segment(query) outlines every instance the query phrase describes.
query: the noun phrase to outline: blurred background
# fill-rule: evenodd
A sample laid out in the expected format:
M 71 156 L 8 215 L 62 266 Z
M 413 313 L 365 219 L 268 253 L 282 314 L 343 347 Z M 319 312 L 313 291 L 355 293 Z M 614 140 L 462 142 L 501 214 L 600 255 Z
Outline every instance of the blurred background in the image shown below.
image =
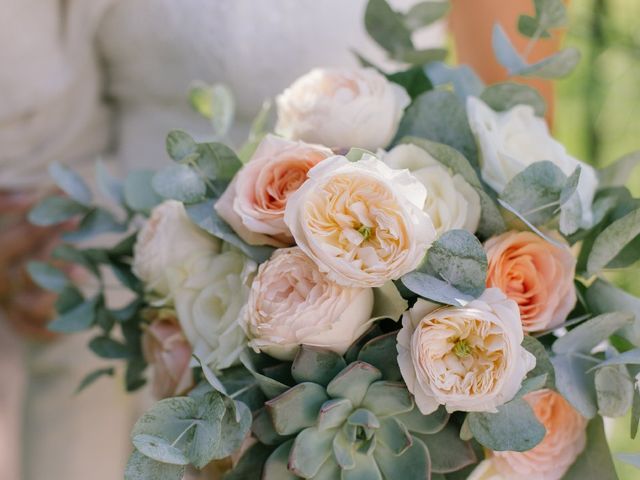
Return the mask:
M 570 21 L 565 43 L 579 48 L 583 55 L 582 60 L 571 76 L 557 83 L 557 100 L 554 130 L 556 136 L 574 156 L 598 167 L 606 166 L 627 153 L 640 150 L 640 27 L 640 0 L 580 0 L 571 2 L 569 6 Z M 640 451 L 640 438 L 631 441 L 628 434 L 629 417 L 606 421 L 612 453 L 625 452 Z M 640 297 L 639 265 L 635 264 L 625 271 L 615 274 L 616 284 Z M 633 467 L 616 460 L 616 466 L 621 480 L 632 480 L 640 478 L 640 473 Z M 640 170 L 636 169 L 628 184 L 635 197 L 640 193 Z

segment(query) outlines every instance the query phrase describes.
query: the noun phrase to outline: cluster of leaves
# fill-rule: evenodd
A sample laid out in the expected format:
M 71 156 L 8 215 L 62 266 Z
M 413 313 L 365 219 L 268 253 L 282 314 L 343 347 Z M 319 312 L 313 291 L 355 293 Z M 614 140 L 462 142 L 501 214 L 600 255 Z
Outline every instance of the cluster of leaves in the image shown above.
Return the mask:
M 55 306 L 57 316 L 48 326 L 53 332 L 70 333 L 94 329 L 99 332 L 89 343 L 89 348 L 98 356 L 106 360 L 126 360 L 125 384 L 128 391 L 135 390 L 145 384 L 143 373 L 146 366 L 140 346 L 142 316 L 141 312 L 145 305 L 143 298 L 143 284 L 131 273 L 131 262 L 135 240 L 135 224 L 138 217 L 146 214 L 161 198 L 150 188 L 150 176 L 144 172 L 132 175 L 124 183 L 111 176 L 102 163 L 96 164 L 96 182 L 103 195 L 118 205 L 117 211 L 109 210 L 97 203 L 89 187 L 77 173 L 67 167 L 55 163 L 50 166 L 50 172 L 62 194 L 42 199 L 30 212 L 29 219 L 34 225 L 47 226 L 73 222 L 77 225 L 62 236 L 63 242 L 54 249 L 51 256 L 55 263 L 73 267 L 62 269 L 50 262 L 30 262 L 27 269 L 38 286 L 59 294 Z M 116 368 L 109 366 L 89 373 L 81 383 L 80 390 L 102 376 L 114 374 Z M 95 236 L 111 234 L 121 239 L 108 247 L 89 247 Z M 132 299 L 122 308 L 111 308 L 107 300 L 115 291 Z M 75 275 L 73 269 L 80 270 Z

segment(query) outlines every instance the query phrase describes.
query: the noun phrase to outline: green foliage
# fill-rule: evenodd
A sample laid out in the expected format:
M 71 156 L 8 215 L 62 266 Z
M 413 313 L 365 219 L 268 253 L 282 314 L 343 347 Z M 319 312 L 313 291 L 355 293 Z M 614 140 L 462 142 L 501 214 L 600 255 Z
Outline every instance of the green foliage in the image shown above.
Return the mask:
M 549 29 L 557 28 L 565 25 L 567 21 L 567 14 L 565 6 L 562 0 L 534 0 L 535 12 L 535 17 L 527 15 L 521 15 L 518 20 L 518 30 L 524 35 L 533 39 L 550 37 Z
M 137 170 L 128 174 L 124 182 L 124 197 L 127 207 L 136 212 L 148 215 L 153 207 L 162 202 L 162 197 L 156 193 L 152 186 L 152 179 L 156 172 L 148 170 Z
M 543 117 L 546 111 L 546 104 L 544 99 L 536 89 L 519 83 L 504 82 L 491 85 L 485 88 L 479 96 L 489 107 L 496 111 L 505 111 L 517 105 L 523 104 L 532 106 L 537 116 Z
M 27 264 L 27 271 L 36 284 L 42 288 L 48 290 L 58 293 L 62 293 L 69 284 L 69 280 L 64 272 L 53 266 L 47 263 L 36 261 L 32 261 Z
M 155 191 L 163 197 L 177 200 L 186 203 L 193 203 L 202 201 L 205 197 L 207 187 L 204 180 L 191 168 L 185 165 L 178 164 L 166 167 L 154 175 L 152 181 L 152 185 Z
M 38 202 L 30 211 L 28 215 L 28 220 L 33 224 L 39 226 L 49 226 L 59 224 L 78 216 L 79 215 L 87 213 L 88 209 L 86 206 L 66 197 L 54 196 L 47 197 Z
M 433 62 L 423 68 L 435 86 L 451 85 L 454 91 L 459 98 L 464 101 L 467 96 L 479 96 L 484 88 L 484 84 L 474 71 L 469 66 L 465 65 L 456 66 L 452 67 L 442 62 Z
M 486 282 L 487 262 L 486 255 L 482 246 L 474 235 L 464 230 L 452 230 L 445 233 L 432 245 L 427 254 L 426 261 L 417 271 L 411 272 L 402 277 L 403 284 L 413 292 L 425 298 L 442 303 L 453 305 L 461 305 L 465 302 L 478 296 L 484 291 Z
M 49 165 L 49 173 L 58 187 L 72 199 L 84 205 L 90 204 L 92 200 L 92 193 L 80 175 L 68 167 L 56 162 L 54 162 Z
M 587 429 L 587 444 L 585 448 L 567 472 L 563 478 L 565 480 L 583 480 L 588 478 L 601 479 L 618 479 L 605 435 L 603 421 L 601 417 L 597 417 L 589 422 Z
M 588 273 L 595 274 L 612 262 L 622 251 L 622 250 L 640 234 L 640 207 L 627 214 L 609 225 L 596 237 L 588 257 L 587 268 Z M 639 252 L 633 252 L 635 258 L 640 256 Z
M 222 84 L 218 84 L 208 85 L 202 82 L 197 82 L 190 88 L 189 95 L 189 101 L 192 107 L 201 115 L 210 121 L 216 138 L 223 138 L 228 132 L 233 123 L 235 111 L 235 104 L 232 92 L 228 87 Z
M 424 69 L 418 66 L 412 66 L 408 69 L 387 75 L 388 80 L 401 86 L 405 89 L 412 100 L 416 98 L 426 91 L 431 90 L 433 86 L 430 80 L 425 74 Z
M 95 370 L 86 375 L 81 381 L 75 392 L 76 394 L 79 393 L 92 384 L 100 378 L 104 376 L 108 376 L 113 377 L 115 373 L 115 369 L 112 367 L 108 367 Z

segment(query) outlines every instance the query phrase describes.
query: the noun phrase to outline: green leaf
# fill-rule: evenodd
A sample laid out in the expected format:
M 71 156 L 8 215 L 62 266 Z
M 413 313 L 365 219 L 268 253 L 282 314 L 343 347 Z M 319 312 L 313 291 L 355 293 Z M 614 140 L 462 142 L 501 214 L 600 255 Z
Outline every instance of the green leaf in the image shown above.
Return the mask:
M 598 170 L 599 186 L 600 189 L 611 187 L 623 186 L 627 184 L 631 178 L 631 174 L 637 165 L 640 164 L 640 150 L 626 155 L 616 161 L 603 169 Z
M 524 104 L 532 106 L 537 116 L 544 117 L 546 110 L 546 103 L 544 99 L 537 90 L 526 85 L 509 82 L 504 82 L 491 85 L 484 89 L 479 98 L 495 111 L 506 111 L 517 105 Z
M 429 78 L 436 86 L 451 85 L 457 96 L 463 101 L 469 96 L 479 96 L 484 88 L 484 84 L 475 72 L 467 65 L 454 66 L 450 66 L 442 62 L 433 62 L 423 67 Z
M 78 386 L 75 392 L 77 394 L 79 393 L 95 382 L 95 381 L 104 376 L 109 376 L 113 377 L 115 373 L 115 369 L 113 367 L 104 368 L 95 370 L 86 375 L 81 381 Z
M 127 392 L 133 392 L 140 388 L 146 384 L 146 380 L 143 375 L 147 365 L 143 358 L 133 358 L 127 362 L 125 373 L 125 387 Z
M 144 455 L 156 461 L 174 465 L 188 465 L 189 461 L 182 451 L 172 445 L 164 439 L 159 437 L 143 434 L 138 434 L 131 440 L 138 451 Z
M 371 315 L 372 319 L 376 320 L 384 318 L 388 318 L 392 320 L 397 321 L 408 307 L 407 301 L 403 299 L 400 293 L 395 285 L 391 280 L 381 286 L 373 289 L 374 297 L 374 303 Z
M 287 439 L 289 437 L 280 435 L 275 431 L 271 417 L 264 406 L 254 413 L 251 429 L 253 435 L 260 442 L 267 445 L 278 445 Z
M 587 429 L 587 444 L 585 448 L 564 476 L 562 480 L 609 479 L 618 479 L 605 434 L 603 422 L 602 418 L 598 416 L 589 422 Z
M 572 72 L 579 62 L 581 57 L 580 51 L 573 47 L 568 47 L 534 64 L 528 66 L 513 74 L 524 76 L 533 76 L 548 79 L 554 79 L 566 77 Z
M 619 333 L 625 338 L 635 345 L 640 345 L 640 310 L 640 299 L 624 291 L 601 279 L 597 279 L 586 291 L 585 295 L 589 308 L 595 313 L 605 313 L 617 310 L 630 312 L 634 314 L 636 321 L 631 325 L 622 328 Z
M 271 447 L 259 443 L 255 443 L 248 448 L 240 458 L 238 462 L 232 470 L 224 475 L 223 480 L 238 480 L 261 479 L 263 467 L 267 459 L 273 450 Z
M 305 428 L 315 424 L 320 408 L 328 398 L 324 388 L 316 383 L 307 382 L 296 385 L 282 394 L 270 400 L 265 403 L 266 407 L 272 418 L 276 432 L 281 435 L 287 435 L 295 433 Z
M 449 9 L 449 2 L 445 0 L 446 1 L 424 1 L 414 4 L 404 16 L 404 22 L 409 30 L 416 30 L 429 25 L 446 15 Z
M 499 63 L 507 69 L 510 75 L 515 75 L 520 71 L 526 68 L 528 66 L 517 50 L 516 50 L 501 24 L 496 23 L 493 28 L 492 33 L 492 44 L 494 53 Z
M 300 480 L 298 476 L 288 470 L 289 453 L 293 444 L 293 440 L 290 440 L 282 444 L 271 453 L 264 464 L 261 480 Z
M 431 461 L 429 451 L 423 442 L 418 438 L 414 436 L 412 439 L 412 444 L 401 456 L 396 456 L 393 451 L 382 444 L 378 445 L 374 453 L 375 460 L 380 470 L 386 479 L 416 480 L 422 480 L 431 478 Z M 363 477 L 363 480 L 370 478 L 376 477 Z
M 80 175 L 78 174 L 68 167 L 57 162 L 54 162 L 49 165 L 49 172 L 57 186 L 63 191 L 72 199 L 84 205 L 89 205 L 92 200 L 92 195 L 91 191 Z
M 409 412 L 400 414 L 395 417 L 405 425 L 410 432 L 425 434 L 433 434 L 443 430 L 449 419 L 449 414 L 443 406 L 441 406 L 434 412 L 428 415 L 422 414 L 416 406 Z
M 365 12 L 364 21 L 366 30 L 373 39 L 393 57 L 400 57 L 404 52 L 413 50 L 413 44 L 411 38 L 411 33 L 405 24 L 403 16 L 391 8 L 386 0 L 369 0 Z
M 603 367 L 598 369 L 595 374 L 595 384 L 598 409 L 600 415 L 608 417 L 620 417 L 626 415 L 630 409 L 632 404 L 634 392 L 634 385 L 627 369 L 624 365 L 613 365 Z
M 184 466 L 174 465 L 158 462 L 150 458 L 135 450 L 131 455 L 127 464 L 124 476 L 125 480 L 181 480 L 184 474 Z
M 111 174 L 102 160 L 97 160 L 95 167 L 95 176 L 98 187 L 103 194 L 108 198 L 120 205 L 124 205 L 125 201 L 124 196 L 124 186 L 122 181 L 116 178 Z
M 422 68 L 418 66 L 412 66 L 407 70 L 401 71 L 387 75 L 388 80 L 402 86 L 407 92 L 412 99 L 433 88 L 432 84 Z
M 317 474 L 321 467 L 328 459 L 332 452 L 332 445 L 335 434 L 335 431 L 324 431 L 314 427 L 303 429 L 296 437 L 289 455 L 288 467 L 291 472 L 303 478 L 313 478 Z
M 468 425 L 476 440 L 482 445 L 495 451 L 516 451 L 521 452 L 529 450 L 538 444 L 544 437 L 546 432 L 544 426 L 539 422 L 530 406 L 523 399 L 515 399 L 499 407 L 497 413 L 473 412 L 468 413 Z
M 69 281 L 65 273 L 58 269 L 47 263 L 36 261 L 30 261 L 27 265 L 27 271 L 35 283 L 40 287 L 60 294 L 68 285 Z
M 560 204 L 560 196 L 567 182 L 567 177 L 557 166 L 550 161 L 540 161 L 532 164 L 516 175 L 505 187 L 500 197 L 505 202 L 515 209 L 529 222 L 535 225 L 543 224 L 553 217 Z
M 267 134 L 269 129 L 267 124 L 269 123 L 273 102 L 269 99 L 264 101 L 260 110 L 253 121 L 247 141 L 243 144 L 238 153 L 239 158 L 243 164 L 247 163 L 253 155 L 259 144 Z
M 346 367 L 346 363 L 342 357 L 334 352 L 319 348 L 302 344 L 293 362 L 291 369 L 292 376 L 298 383 L 307 382 L 313 382 L 325 386 L 341 371 Z
M 561 0 L 534 0 L 535 10 L 535 17 L 524 15 L 520 16 L 518 22 L 518 30 L 524 35 L 531 38 L 541 37 L 545 38 L 550 36 L 547 30 L 551 28 L 555 28 L 563 26 L 567 20 L 566 8 Z
M 376 381 L 370 385 L 364 398 L 361 403 L 362 407 L 369 410 L 379 417 L 393 416 L 411 411 L 414 406 L 413 398 L 403 382 Z
M 286 392 L 290 387 L 282 383 L 275 379 L 269 377 L 258 372 L 252 364 L 250 358 L 244 353 L 239 357 L 242 364 L 254 378 L 262 391 L 267 398 L 274 398 Z
M 365 343 L 358 354 L 357 359 L 367 363 L 379 369 L 382 374 L 382 378 L 392 381 L 398 381 L 403 379 L 395 357 L 397 356 L 396 343 L 397 332 L 391 332 L 372 339 Z
M 472 296 L 461 292 L 453 286 L 444 281 L 422 272 L 415 271 L 404 275 L 401 279 L 402 283 L 412 292 L 424 298 L 440 303 L 457 306 L 463 306 L 474 298 Z
M 222 397 L 226 408 L 221 424 L 220 435 L 220 441 L 213 445 L 213 458 L 218 459 L 228 457 L 240 448 L 245 440 L 250 430 L 252 422 L 252 414 L 248 407 L 243 403 L 232 399 L 228 397 Z
M 166 166 L 154 175 L 152 181 L 152 186 L 156 192 L 163 197 L 170 199 L 174 199 L 186 203 L 195 203 L 203 200 L 206 193 L 206 185 L 204 180 L 191 168 L 185 165 L 179 164 Z
M 485 289 L 487 268 L 487 258 L 482 245 L 476 237 L 468 231 L 460 229 L 447 231 L 434 242 L 428 251 L 426 261 L 418 270 L 445 281 L 463 293 L 476 297 L 482 294 Z
M 36 204 L 30 211 L 28 215 L 28 220 L 33 224 L 39 226 L 49 226 L 59 224 L 79 215 L 84 214 L 90 210 L 87 207 L 69 198 L 57 196 L 53 196 L 45 198 Z
M 87 240 L 95 236 L 107 233 L 121 233 L 127 231 L 127 225 L 117 220 L 112 213 L 97 206 L 89 212 L 80 222 L 78 226 L 75 230 L 65 233 L 62 237 L 65 241 L 76 242 Z
M 590 353 L 593 348 L 621 328 L 630 324 L 634 319 L 633 314 L 621 312 L 613 312 L 597 316 L 581 324 L 556 340 L 553 345 L 553 352 L 557 354 L 568 354 L 577 352 L 586 354 Z
M 469 126 L 465 109 L 463 105 L 454 93 L 438 90 L 433 90 L 425 93 L 416 98 L 406 111 L 399 126 L 395 143 L 400 139 L 407 136 L 414 136 L 449 145 L 457 150 L 474 166 L 478 166 L 478 153 L 476 143 Z
M 536 360 L 536 364 L 534 369 L 528 372 L 527 378 L 533 378 L 546 375 L 546 386 L 549 388 L 554 388 L 555 384 L 555 372 L 549 356 L 545 348 L 538 340 L 531 336 L 525 335 L 522 345 L 526 350 L 535 356 Z
M 640 234 L 640 207 L 612 223 L 603 230 L 596 238 L 588 257 L 587 270 L 590 274 L 595 274 L 605 267 L 622 251 L 624 247 Z
M 124 191 L 125 201 L 128 207 L 137 212 L 148 214 L 152 208 L 159 204 L 164 200 L 156 193 L 152 186 L 152 179 L 155 172 L 148 170 L 139 170 L 130 172 L 125 179 L 124 186 Z
M 636 348 L 620 354 L 612 356 L 600 363 L 594 368 L 600 368 L 608 366 L 619 365 L 640 365 L 640 348 Z
M 85 330 L 91 327 L 95 320 L 96 308 L 100 299 L 96 296 L 62 313 L 51 322 L 48 326 L 49 331 L 64 333 L 71 333 Z
M 198 144 L 198 156 L 194 163 L 195 168 L 204 176 L 209 180 L 208 184 L 212 191 L 213 195 L 218 196 L 222 195 L 235 174 L 241 169 L 242 163 L 233 150 L 221 143 L 212 142 Z
M 63 244 L 56 246 L 52 253 L 52 258 L 80 265 L 98 278 L 101 276 L 98 268 L 98 265 L 93 258 L 88 255 L 82 250 L 67 244 Z
M 383 480 L 383 478 L 376 462 L 373 457 L 356 451 L 354 455 L 355 464 L 352 469 L 343 469 L 342 473 L 341 480 Z
M 210 120 L 216 137 L 220 138 L 226 135 L 233 122 L 235 110 L 235 104 L 232 92 L 228 87 L 222 84 L 216 84 L 210 85 L 200 82 L 196 82 L 191 88 L 189 94 L 189 100 L 192 107 L 200 114 L 204 117 Z
M 332 399 L 325 402 L 320 409 L 318 417 L 318 427 L 322 430 L 327 430 L 337 428 L 343 424 L 353 410 L 353 405 L 350 400 L 346 398 L 340 399 Z
M 217 237 L 233 245 L 238 248 L 245 254 L 258 263 L 266 261 L 271 255 L 274 249 L 267 246 L 255 246 L 249 245 L 241 239 L 237 235 L 226 222 L 219 217 L 214 209 L 215 199 L 211 199 L 199 203 L 186 206 L 186 210 L 190 218 L 199 226 L 204 230 Z
M 437 433 L 430 435 L 415 435 L 423 441 L 428 448 L 431 460 L 431 467 L 433 472 L 446 473 L 456 471 L 461 469 L 476 462 L 476 456 L 470 443 L 460 439 L 458 427 L 453 424 L 448 424 L 446 427 Z
M 393 417 L 382 418 L 380 422 L 380 427 L 376 434 L 376 441 L 381 443 L 392 451 L 396 455 L 400 455 L 406 451 L 412 444 L 412 438 L 404 424 Z
M 596 414 L 597 410 L 596 403 L 596 396 L 593 372 L 589 372 L 598 362 L 595 358 L 587 356 L 583 354 L 557 354 L 551 358 L 554 368 L 556 379 L 556 385 L 559 392 L 567 400 L 586 418 L 593 418 Z
M 545 32 L 538 34 L 538 24 L 537 19 L 528 15 L 521 15 L 518 20 L 518 31 L 525 36 L 530 38 L 538 35 L 542 38 L 549 38 L 551 35 Z
M 179 162 L 197 153 L 197 145 L 194 139 L 187 133 L 181 130 L 171 130 L 166 138 L 166 150 L 170 157 L 175 161 Z
M 329 395 L 333 398 L 349 398 L 355 407 L 360 405 L 370 385 L 375 381 L 381 379 L 381 372 L 374 367 L 364 362 L 357 361 L 350 364 L 329 383 L 326 390 Z
M 89 344 L 89 348 L 99 357 L 109 359 L 126 359 L 132 357 L 132 352 L 128 349 L 126 345 L 107 336 L 99 336 L 92 339 Z
M 410 50 L 396 56 L 396 60 L 416 66 L 421 66 L 432 62 L 441 61 L 445 59 L 447 55 L 447 50 L 443 48 L 428 48 L 430 49 Z

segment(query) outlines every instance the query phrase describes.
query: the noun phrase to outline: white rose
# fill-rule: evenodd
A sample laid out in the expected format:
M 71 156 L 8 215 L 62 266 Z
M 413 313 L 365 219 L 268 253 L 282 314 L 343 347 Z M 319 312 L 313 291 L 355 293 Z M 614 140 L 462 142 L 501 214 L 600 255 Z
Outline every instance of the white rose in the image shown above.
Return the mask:
M 593 167 L 581 162 L 567 153 L 565 147 L 551 136 L 546 123 L 543 119 L 536 116 L 532 107 L 528 105 L 518 105 L 505 112 L 495 112 L 479 99 L 472 97 L 467 98 L 467 112 L 471 128 L 479 144 L 481 152 L 481 172 L 483 180 L 497 192 L 501 193 L 508 182 L 516 175 L 533 163 L 546 160 L 553 162 L 567 176 L 573 173 L 577 166 L 582 167 L 577 190 L 581 202 L 582 212 L 581 227 L 590 228 L 593 218 L 591 206 L 598 184 L 597 174 Z
M 421 299 L 403 315 L 403 326 L 398 335 L 398 362 L 407 387 L 413 393 L 417 406 L 424 415 L 436 410 L 439 405 L 445 405 L 447 411 L 472 411 L 497 412 L 497 407 L 512 399 L 518 391 L 527 372 L 535 367 L 535 357 L 521 346 L 523 335 L 518 306 L 498 289 L 487 289 L 482 296 L 463 307 L 441 307 Z
M 134 248 L 133 273 L 145 283 L 145 288 L 163 296 L 169 295 L 169 286 L 167 278 L 167 270 L 171 267 L 183 264 L 191 257 L 209 253 L 217 253 L 220 248 L 220 241 L 203 231 L 189 219 L 183 206 L 180 202 L 170 200 L 162 203 L 153 209 L 150 217 L 138 234 Z
M 382 160 L 393 169 L 407 169 L 427 188 L 427 198 L 423 208 L 430 217 L 439 236 L 448 230 L 457 229 L 464 229 L 474 233 L 478 227 L 481 211 L 479 194 L 458 174 L 453 175 L 426 151 L 418 146 L 410 144 L 401 144 L 381 156 Z
M 278 121 L 275 132 L 287 138 L 334 147 L 358 147 L 371 150 L 384 147 L 390 143 L 396 132 L 404 110 L 410 104 L 410 98 L 404 89 L 398 85 L 389 81 L 377 71 L 371 68 L 315 69 L 298 79 L 277 98 Z
M 279 359 L 292 360 L 301 344 L 326 348 L 342 355 L 354 341 L 369 328 L 373 303 L 373 292 L 371 288 L 344 287 L 328 279 L 300 248 L 278 249 L 269 260 L 261 265 L 252 285 L 248 303 L 242 317 L 242 323 L 250 340 L 249 345 L 258 351 L 263 351 Z
M 393 170 L 374 157 L 366 155 L 361 161 L 351 162 L 344 157 L 336 156 L 323 161 L 309 171 L 307 181 L 290 197 L 285 212 L 285 221 L 300 248 L 315 261 L 321 271 L 326 272 L 331 280 L 346 286 L 372 287 L 380 286 L 413 270 L 419 265 L 435 237 L 435 230 L 429 216 L 422 211 L 427 191 L 407 170 Z
M 177 268 L 169 269 L 168 273 L 176 311 L 182 330 L 192 346 L 194 354 L 203 362 L 215 370 L 221 370 L 236 363 L 242 350 L 246 347 L 247 340 L 239 322 L 240 312 L 248 300 L 250 280 L 257 267 L 255 263 L 237 250 L 231 249 L 216 255 L 206 254 L 196 257 L 191 257 L 190 261 Z

